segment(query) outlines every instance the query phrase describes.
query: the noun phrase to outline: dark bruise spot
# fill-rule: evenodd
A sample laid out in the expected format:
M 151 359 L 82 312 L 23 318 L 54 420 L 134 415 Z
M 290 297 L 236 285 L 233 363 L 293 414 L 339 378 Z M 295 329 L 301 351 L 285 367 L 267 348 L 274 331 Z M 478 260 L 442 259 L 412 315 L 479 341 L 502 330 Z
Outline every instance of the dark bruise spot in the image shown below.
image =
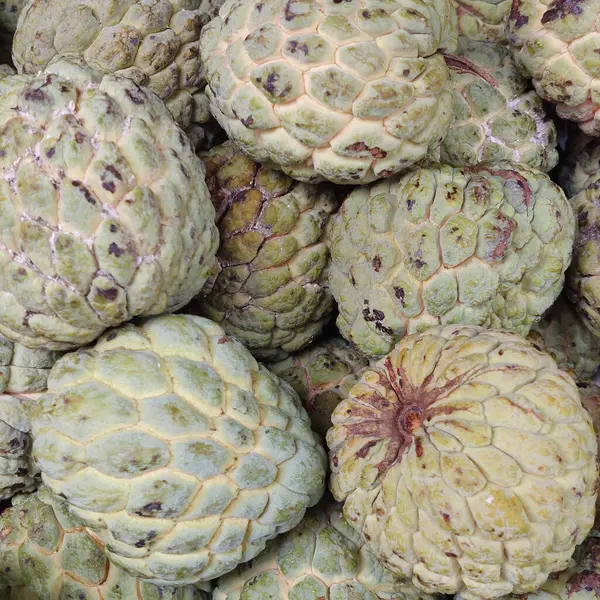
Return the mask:
M 110 301 L 114 301 L 117 298 L 118 294 L 118 289 L 116 288 L 111 288 L 107 289 L 98 289 L 97 292 L 98 296 L 99 296 L 106 299 Z
M 404 305 L 405 293 L 404 289 L 400 287 L 394 287 L 394 291 L 395 297 L 399 300 L 402 305 Z
M 113 233 L 117 232 L 117 226 L 115 224 L 111 224 L 109 228 L 110 232 Z
M 145 102 L 140 89 L 136 89 L 129 88 L 125 90 L 125 94 L 133 103 L 137 105 L 141 105 Z
M 373 158 L 377 159 L 381 159 L 387 157 L 387 152 L 378 147 L 372 147 L 367 146 L 364 142 L 356 142 L 346 147 L 346 150 L 350 152 L 367 152 L 371 154 Z
M 85 137 L 82 133 L 78 131 L 75 135 L 74 137 L 77 144 L 81 144 L 84 142 L 85 138 Z
M 140 540 L 136 542 L 135 545 L 136 548 L 142 548 L 146 545 L 146 541 L 142 540 Z
M 353 286 L 356 286 L 356 282 L 355 278 L 351 273 L 350 278 L 351 282 Z
M 564 19 L 569 16 L 577 16 L 583 13 L 583 9 L 581 5 L 585 0 L 554 0 L 549 6 L 548 10 L 542 15 L 541 22 L 544 24 L 560 19 Z
M 104 170 L 110 173 L 114 176 L 114 177 L 120 181 L 123 181 L 122 176 L 118 170 L 112 165 L 107 165 Z
M 375 318 L 375 319 L 380 321 L 384 319 L 385 318 L 385 314 L 381 311 L 377 309 L 373 309 L 373 314 Z
M 254 124 L 254 120 L 252 116 L 251 115 L 247 117 L 240 119 L 241 123 L 246 127 L 248 128 L 252 126 Z
M 450 523 L 450 515 L 446 513 L 441 513 L 441 515 L 445 523 Z
M 519 29 L 525 25 L 529 23 L 529 18 L 527 15 L 523 15 L 520 11 L 520 0 L 513 0 L 509 17 L 509 21 L 515 29 Z
M 29 89 L 25 92 L 24 96 L 25 100 L 30 101 L 37 102 L 41 102 L 49 99 L 46 93 L 40 88 L 36 88 L 34 89 Z
M 109 254 L 113 255 L 118 258 L 124 254 L 125 250 L 121 248 L 114 242 L 112 242 L 109 246 L 108 250 Z
M 391 336 L 395 333 L 394 332 L 392 328 L 383 325 L 380 321 L 376 321 L 375 324 L 375 328 L 379 331 Z
M 420 438 L 416 438 L 415 443 L 415 450 L 416 454 L 419 458 L 423 456 L 423 448 L 422 439 Z
M 224 344 L 229 342 L 229 338 L 225 336 L 223 336 L 219 338 L 218 343 L 219 345 Z
M 384 170 L 379 173 L 379 177 L 382 178 L 387 178 L 393 175 L 393 171 L 391 170 Z
M 116 189 L 115 183 L 111 181 L 105 181 L 102 183 L 102 187 L 108 191 L 112 193 L 115 193 Z
M 54 147 L 52 147 L 46 151 L 46 157 L 48 158 L 52 158 L 55 154 L 56 151 Z
M 409 211 L 411 211 L 415 203 L 414 199 L 408 198 L 406 204 L 408 212 Z
M 381 259 L 379 256 L 375 256 L 372 260 L 372 267 L 375 272 L 379 272 L 381 267 Z
M 74 187 L 79 187 L 81 192 L 84 196 L 87 202 L 93 205 L 97 204 L 96 200 L 90 190 L 79 182 L 73 182 Z
M 410 70 L 408 69 L 404 69 L 403 71 L 403 75 L 404 77 L 408 77 L 410 74 Z
M 300 52 L 306 56 L 308 56 L 309 52 L 308 43 L 300 43 L 296 40 L 290 40 L 287 45 L 289 53 L 294 54 Z
M 142 511 L 135 512 L 140 516 L 144 516 L 146 514 L 156 512 L 162 510 L 162 503 L 159 501 L 154 501 L 149 503 L 142 507 Z
M 445 555 L 451 558 L 457 558 L 457 555 L 451 552 L 447 551 L 446 553 L 445 551 Z
M 584 590 L 590 592 L 594 592 L 597 598 L 600 594 L 600 574 L 589 570 L 585 570 L 571 576 L 568 580 L 566 585 L 567 589 L 567 596 L 570 597 L 570 595 Z
M 113 340 L 117 337 L 117 333 L 113 331 L 108 334 L 106 338 L 108 341 L 112 341 Z
M 450 54 L 444 54 L 444 59 L 448 67 L 452 70 L 460 74 L 471 74 L 481 78 L 487 82 L 495 88 L 498 88 L 498 82 L 490 75 L 471 61 L 464 57 Z

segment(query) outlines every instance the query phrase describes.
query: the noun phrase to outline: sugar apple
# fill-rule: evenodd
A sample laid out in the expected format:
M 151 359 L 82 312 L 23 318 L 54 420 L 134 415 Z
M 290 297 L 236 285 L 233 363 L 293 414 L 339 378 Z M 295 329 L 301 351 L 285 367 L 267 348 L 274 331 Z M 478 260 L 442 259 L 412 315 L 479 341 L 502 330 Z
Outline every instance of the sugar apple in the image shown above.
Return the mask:
M 237 339 L 227 337 L 222 328 L 207 319 L 185 315 L 166 315 L 106 332 L 93 347 L 66 355 L 55 364 L 48 382 L 49 390 L 32 408 L 33 455 L 42 472 L 42 481 L 56 495 L 65 499 L 72 514 L 89 526 L 103 543 L 111 561 L 131 573 L 157 585 L 181 585 L 212 579 L 255 557 L 263 549 L 267 540 L 295 526 L 324 492 L 326 454 L 311 432 L 309 419 L 293 389 L 258 363 Z
M 513 0 L 507 28 L 509 42 L 514 46 L 514 52 L 519 64 L 532 78 L 536 90 L 541 97 L 556 104 L 557 113 L 560 117 L 577 122 L 582 130 L 589 135 L 600 136 L 600 55 L 598 51 L 600 44 L 600 0 Z
M 15 32 L 19 15 L 23 8 L 27 4 L 27 0 L 3 0 L 0 4 L 0 32 L 11 34 Z
M 597 481 L 596 438 L 589 414 L 583 409 L 574 379 L 558 368 L 552 358 L 515 333 L 462 325 L 446 325 L 403 338 L 389 355 L 365 371 L 346 399 L 336 407 L 327 437 L 331 469 L 330 488 L 336 500 L 344 500 L 344 516 L 365 538 L 371 550 L 395 573 L 411 577 L 414 584 L 425 592 L 461 593 L 466 599 L 493 598 L 509 593 L 522 594 L 537 589 L 551 573 L 566 568 L 576 545 L 582 543 L 593 524 Z
M 566 371 L 576 380 L 590 380 L 600 365 L 600 339 L 590 332 L 571 306 L 562 295 L 544 317 L 537 323 L 533 325 L 528 337 L 530 341 L 551 355 L 561 369 Z
M 44 489 L 35 494 L 21 494 L 13 499 L 13 506 L 5 511 L 0 518 L 0 588 L 7 585 L 12 587 L 12 592 L 2 597 L 6 600 L 201 600 L 205 597 L 191 586 L 181 587 L 157 587 L 136 579 L 108 561 L 99 542 L 69 515 L 62 504 L 51 499 Z
M 219 580 L 213 594 L 213 600 L 320 600 L 417 600 L 431 598 L 418 590 L 409 582 L 395 576 L 378 562 L 374 555 L 368 550 L 360 536 L 344 520 L 338 504 L 311 511 L 295 529 L 269 542 L 266 550 L 254 560 Z
M 289 352 L 300 349 L 318 335 L 331 316 L 333 301 L 327 285 L 328 250 L 323 239 L 325 227 L 330 215 L 338 206 L 332 188 L 296 182 L 283 173 L 259 165 L 228 143 L 213 149 L 203 157 L 206 168 L 206 179 L 216 210 L 221 242 L 212 286 L 197 299 L 190 310 L 220 323 L 227 333 L 237 336 L 257 357 L 266 358 L 281 351 Z
M 583 190 L 591 181 L 594 177 L 600 174 L 600 139 L 596 137 L 591 137 L 579 132 L 569 132 L 567 148 L 562 157 L 558 177 L 558 182 L 565 191 L 569 198 L 574 196 Z
M 578 386 L 582 403 L 590 415 L 595 429 L 597 439 L 600 443 L 600 387 L 592 381 L 586 380 L 578 382 Z M 594 525 L 594 529 L 600 532 L 600 495 L 596 503 L 596 512 Z
M 210 274 L 218 245 L 215 214 L 204 180 L 204 168 L 181 130 L 174 123 L 160 98 L 126 78 L 109 75 L 98 77 L 82 65 L 64 59 L 37 76 L 12 76 L 0 81 L 0 259 L 0 335 L 33 348 L 57 350 L 75 348 L 96 339 L 107 327 L 115 326 L 137 315 L 150 315 L 178 309 L 199 292 Z
M 259 162 L 271 161 L 297 180 L 313 182 L 325 179 L 341 184 L 366 183 L 402 170 L 424 157 L 430 148 L 439 146 L 448 128 L 452 105 L 449 75 L 440 49 L 453 50 L 456 42 L 456 16 L 450 0 L 353 0 L 341 2 L 332 0 L 228 0 L 217 17 L 201 33 L 201 52 L 207 73 L 207 92 L 213 114 L 232 139 Z
M 563 287 L 565 269 L 570 263 L 575 224 L 572 210 L 563 193 L 547 176 L 523 165 L 500 164 L 459 170 L 446 166 L 416 169 L 404 175 L 353 191 L 331 221 L 327 236 L 332 258 L 329 282 L 339 308 L 338 329 L 364 354 L 374 357 L 385 355 L 402 336 L 442 323 L 465 323 L 512 330 L 526 335 L 531 327 L 554 302 Z
M 122 0 L 118 2 L 105 2 L 101 0 L 32 0 L 21 13 L 13 44 L 13 58 L 19 73 L 36 74 L 47 66 L 56 55 L 69 55 L 79 57 L 101 73 L 118 73 L 133 79 L 137 84 L 147 86 L 160 96 L 179 125 L 184 129 L 209 118 L 208 105 L 204 95 L 204 70 L 200 61 L 199 40 L 201 28 L 214 17 L 225 0 Z
M 530 87 L 529 82 L 518 73 L 508 48 L 495 43 L 473 41 L 461 36 L 456 55 L 445 58 L 450 67 L 454 94 L 454 110 L 450 129 L 440 148 L 441 162 L 457 166 L 474 166 L 483 161 L 511 160 L 518 163 L 522 163 L 543 171 L 548 171 L 556 166 L 558 160 L 556 127 L 551 119 L 547 117 L 542 101 Z
M 31 455 L 30 420 L 29 415 L 32 405 L 37 401 L 38 394 L 0 394 L 0 500 L 5 500 L 17 493 L 31 491 L 39 485 L 39 470 L 32 460 Z
M 458 18 L 458 28 L 459 34 L 473 40 L 497 42 L 502 43 L 506 42 L 506 22 L 511 6 L 511 0 L 454 0 Z
M 342 338 L 332 337 L 301 352 L 282 360 L 267 365 L 270 370 L 293 387 L 302 401 L 311 419 L 313 429 L 323 437 L 331 426 L 331 414 L 339 402 L 346 397 L 351 388 L 359 379 L 361 373 L 369 364 L 367 359 Z

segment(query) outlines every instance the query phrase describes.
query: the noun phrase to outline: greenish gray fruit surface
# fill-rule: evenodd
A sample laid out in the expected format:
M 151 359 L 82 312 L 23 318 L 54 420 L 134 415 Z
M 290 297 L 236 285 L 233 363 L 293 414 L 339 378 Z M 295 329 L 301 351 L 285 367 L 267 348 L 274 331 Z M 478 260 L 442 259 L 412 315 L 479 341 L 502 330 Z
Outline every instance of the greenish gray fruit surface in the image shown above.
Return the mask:
M 459 34 L 473 40 L 506 43 L 506 24 L 511 6 L 511 0 L 454 0 L 457 13 Z
M 339 402 L 346 398 L 353 385 L 359 380 L 360 374 L 369 364 L 367 359 L 342 338 L 332 337 L 288 358 L 267 365 L 269 369 L 292 386 L 299 396 L 311 419 L 313 429 L 324 437 L 331 424 L 331 414 Z
M 569 131 L 567 146 L 561 158 L 561 162 L 559 166 L 558 182 L 565 191 L 567 197 L 571 198 L 586 188 L 593 178 L 600 174 L 600 138 L 588 136 L 581 132 L 576 132 Z
M 37 493 L 17 496 L 12 500 L 12 507 L 4 511 L 0 519 L 0 591 L 4 600 L 204 600 L 205 596 L 191 586 L 179 587 L 159 587 L 140 581 L 109 562 L 99 541 L 79 523 L 71 517 L 62 502 L 56 501 L 42 488 Z M 12 591 L 7 591 L 6 586 L 10 586 Z
M 13 44 L 13 58 L 19 73 L 36 74 L 48 66 L 55 57 L 62 55 L 78 57 L 100 73 L 123 75 L 153 90 L 166 104 L 177 123 L 184 129 L 208 118 L 204 93 L 204 70 L 200 61 L 199 40 L 202 27 L 215 16 L 224 0 L 123 0 L 116 2 L 101 0 L 32 0 L 21 13 Z
M 558 367 L 552 358 L 516 333 L 450 324 L 403 338 L 389 355 L 367 370 L 332 414 L 332 426 L 327 435 L 331 472 L 329 486 L 337 501 L 344 501 L 344 518 L 364 536 L 370 549 L 392 571 L 412 579 L 413 585 L 426 592 L 460 593 L 467 600 L 493 599 L 508 594 L 524 594 L 538 589 L 552 573 L 567 568 L 576 546 L 584 541 L 592 527 L 597 493 L 597 440 L 589 413 L 583 408 L 576 382 Z
M 216 211 L 221 242 L 211 282 L 191 306 L 192 310 L 221 324 L 226 332 L 239 338 L 257 357 L 266 358 L 285 352 L 296 351 L 311 342 L 322 330 L 331 317 L 334 302 L 326 284 L 329 255 L 324 239 L 325 228 L 331 214 L 338 206 L 331 186 L 299 183 L 279 171 L 260 166 L 229 142 L 202 156 L 206 169 L 206 180 Z
M 546 175 L 522 165 L 499 163 L 495 166 L 456 169 L 447 166 L 414 169 L 407 174 L 352 191 L 330 223 L 327 239 L 331 254 L 330 286 L 339 308 L 337 323 L 340 332 L 366 356 L 384 356 L 402 336 L 445 323 L 465 323 L 511 330 L 526 335 L 531 327 L 555 301 L 563 287 L 564 273 L 570 262 L 575 226 L 573 212 L 562 191 Z
M 546 114 L 542 101 L 530 85 L 529 81 L 518 72 L 509 49 L 497 43 L 471 41 L 465 37 L 460 37 L 456 55 L 445 57 L 451 71 L 454 99 L 454 111 L 449 131 L 440 148 L 441 162 L 455 166 L 475 166 L 482 162 L 508 160 L 524 164 L 545 172 L 555 167 L 558 161 L 556 126 Z
M 106 332 L 94 346 L 65 356 L 57 362 L 48 381 L 49 392 L 39 398 L 32 411 L 33 455 L 41 470 L 44 484 L 68 503 L 68 509 L 97 535 L 113 563 L 152 584 L 177 586 L 213 579 L 254 558 L 271 538 L 294 527 L 302 518 L 307 507 L 317 503 L 324 491 L 326 456 L 311 430 L 310 421 L 294 390 L 258 363 L 240 342 L 227 336 L 221 327 L 205 318 L 181 315 L 164 315 Z
M 379 563 L 373 554 L 368 550 L 360 536 L 344 520 L 339 505 L 335 505 L 310 511 L 300 524 L 293 530 L 269 542 L 265 551 L 254 560 L 218 580 L 213 595 L 213 600 L 394 600 L 425 600 L 431 597 L 417 590 L 410 582 L 394 575 Z
M 173 311 L 188 303 L 201 289 L 210 273 L 218 245 L 213 206 L 204 179 L 204 169 L 183 132 L 175 124 L 162 101 L 153 92 L 138 87 L 132 80 L 112 75 L 96 76 L 88 68 L 70 60 L 58 62 L 38 76 L 13 76 L 0 80 L 0 322 L 0 334 L 29 347 L 65 350 L 91 342 L 106 329 L 138 316 Z
M 520 66 L 532 78 L 536 91 L 544 99 L 555 103 L 558 116 L 577 122 L 582 130 L 589 135 L 600 136 L 600 52 L 600 0 L 513 0 L 507 28 L 508 39 L 514 50 L 514 54 Z
M 313 182 L 326 179 L 339 184 L 366 183 L 405 169 L 425 157 L 429 149 L 439 146 L 448 128 L 452 106 L 449 73 L 439 50 L 453 51 L 456 41 L 456 14 L 450 0 L 354 0 L 339 2 L 328 0 L 228 0 L 217 17 L 201 33 L 201 51 L 207 74 L 207 90 L 212 112 L 232 140 L 259 162 L 271 161 L 295 179 Z

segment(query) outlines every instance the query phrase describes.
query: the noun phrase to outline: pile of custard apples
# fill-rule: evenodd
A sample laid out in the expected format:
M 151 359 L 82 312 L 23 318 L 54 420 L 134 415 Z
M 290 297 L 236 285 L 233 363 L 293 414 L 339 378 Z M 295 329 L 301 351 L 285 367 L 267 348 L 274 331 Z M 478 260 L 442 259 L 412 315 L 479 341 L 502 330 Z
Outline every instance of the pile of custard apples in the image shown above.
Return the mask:
M 600 421 L 600 31 L 600 0 L 463 0 L 9 0 L 0 3 L 0 600 L 443 600 L 592 600 L 600 597 L 600 514 L 597 510 Z

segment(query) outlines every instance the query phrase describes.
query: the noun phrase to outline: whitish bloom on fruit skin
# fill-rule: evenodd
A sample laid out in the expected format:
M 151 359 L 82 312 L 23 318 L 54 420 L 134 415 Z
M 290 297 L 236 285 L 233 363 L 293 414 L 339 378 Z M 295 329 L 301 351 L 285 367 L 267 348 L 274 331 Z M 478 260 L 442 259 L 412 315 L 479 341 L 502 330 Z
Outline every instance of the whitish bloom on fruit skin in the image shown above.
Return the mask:
M 260 166 L 229 142 L 202 156 L 206 169 L 206 180 L 216 211 L 221 243 L 218 251 L 212 286 L 208 284 L 191 306 L 191 310 L 222 325 L 227 333 L 234 335 L 259 358 L 300 350 L 318 336 L 331 317 L 334 302 L 326 284 L 329 255 L 324 238 L 325 228 L 331 214 L 338 206 L 332 186 L 298 183 L 280 171 Z
M 0 324 L 0 334 L 30 347 L 59 350 L 78 347 L 97 338 L 105 329 L 140 315 L 151 315 L 179 309 L 198 293 L 210 274 L 218 244 L 213 208 L 204 179 L 204 169 L 183 132 L 176 126 L 162 101 L 150 91 L 141 88 L 128 79 L 109 75 L 96 77 L 85 66 L 62 60 L 35 77 L 19 75 L 0 80 Z
M 458 48 L 455 55 L 445 57 L 451 71 L 454 99 L 454 109 L 450 129 L 440 148 L 441 162 L 455 166 L 475 166 L 482 162 L 493 162 L 509 160 L 547 172 L 556 166 L 558 160 L 556 127 L 551 119 L 546 115 L 542 101 L 532 89 L 527 79 L 518 73 L 509 49 L 499 44 L 473 41 L 460 36 Z
M 439 146 L 448 128 L 452 105 L 448 70 L 438 49 L 453 50 L 456 42 L 456 14 L 449 0 L 393 0 L 383 3 L 376 0 L 228 0 L 220 10 L 220 16 L 203 29 L 201 40 L 201 53 L 207 72 L 207 90 L 212 112 L 232 140 L 259 162 L 271 161 L 294 178 L 304 181 L 328 180 L 340 184 L 366 183 L 405 169 L 425 157 L 429 149 Z
M 593 524 L 597 476 L 597 443 L 590 417 L 582 406 L 574 379 L 558 369 L 552 358 L 516 334 L 470 326 L 444 326 L 404 338 L 389 355 L 365 372 L 346 400 L 335 409 L 327 439 L 331 470 L 330 487 L 336 499 L 344 501 L 344 517 L 364 535 L 371 550 L 393 571 L 411 577 L 414 585 L 427 592 L 461 593 L 467 599 L 498 597 L 510 593 L 521 594 L 537 589 L 551 573 L 566 568 L 576 545 L 582 543 Z
M 326 457 L 310 428 L 310 421 L 293 389 L 258 363 L 237 339 L 227 337 L 221 327 L 204 318 L 170 314 L 150 319 L 137 326 L 127 325 L 104 334 L 94 347 L 66 355 L 52 368 L 48 394 L 41 396 L 32 413 L 33 455 L 42 472 L 42 480 L 49 489 L 66 500 L 73 515 L 89 526 L 104 544 L 110 561 L 139 577 L 158 585 L 180 585 L 213 579 L 255 557 L 264 547 L 267 540 L 297 525 L 307 508 L 319 501 L 324 489 Z
M 421 592 L 410 583 L 394 575 L 379 563 L 365 545 L 359 534 L 350 527 L 343 518 L 339 505 L 331 505 L 324 508 L 310 511 L 295 529 L 269 542 L 265 551 L 254 560 L 218 580 L 213 595 L 213 600 L 248 600 L 253 599 L 298 600 L 427 600 L 430 596 Z
M 586 188 L 589 183 L 600 173 L 600 138 L 587 136 L 581 132 L 569 132 L 566 150 L 561 158 L 561 163 L 559 167 L 558 182 L 565 191 L 567 197 L 571 198 Z
M 290 383 L 299 396 L 311 419 L 313 429 L 324 437 L 331 424 L 331 415 L 337 404 L 347 396 L 351 388 L 359 379 L 362 372 L 368 365 L 368 360 L 342 338 L 332 337 L 311 347 L 304 351 L 277 362 L 267 364 L 268 368 L 282 379 Z
M 458 19 L 458 34 L 473 40 L 505 43 L 506 39 L 506 22 L 511 6 L 511 0 L 454 0 Z
M 531 327 L 554 302 L 562 289 L 565 271 L 570 262 L 575 224 L 572 210 L 563 193 L 546 175 L 521 165 L 499 163 L 494 167 L 482 166 L 471 169 L 455 169 L 446 166 L 416 169 L 405 175 L 352 191 L 330 223 L 327 239 L 331 254 L 330 286 L 339 308 L 337 324 L 342 334 L 367 356 L 384 356 L 402 336 L 444 323 L 464 323 L 511 330 L 526 335 Z
M 556 362 L 559 368 L 566 371 L 576 380 L 590 380 L 600 365 L 600 338 L 596 337 L 583 323 L 573 307 L 562 296 L 538 323 L 534 324 L 528 336 L 528 340 L 535 344 L 541 349 L 549 353 Z
M 16 496 L 12 501 L 12 507 L 5 510 L 0 518 L 0 589 L 4 600 L 68 600 L 204 600 L 205 596 L 191 586 L 179 587 L 159 587 L 140 581 L 109 562 L 100 543 L 79 523 L 70 516 L 62 502 L 56 501 L 43 488 L 34 494 Z M 9 593 L 6 589 L 7 585 L 13 589 Z
M 590 135 L 600 136 L 600 55 L 597 51 L 600 46 L 600 0 L 514 0 L 509 17 L 507 31 L 509 41 L 514 47 L 515 57 L 524 70 L 531 76 L 536 90 L 541 97 L 555 103 L 558 115 L 562 118 L 576 121 L 584 132 Z

